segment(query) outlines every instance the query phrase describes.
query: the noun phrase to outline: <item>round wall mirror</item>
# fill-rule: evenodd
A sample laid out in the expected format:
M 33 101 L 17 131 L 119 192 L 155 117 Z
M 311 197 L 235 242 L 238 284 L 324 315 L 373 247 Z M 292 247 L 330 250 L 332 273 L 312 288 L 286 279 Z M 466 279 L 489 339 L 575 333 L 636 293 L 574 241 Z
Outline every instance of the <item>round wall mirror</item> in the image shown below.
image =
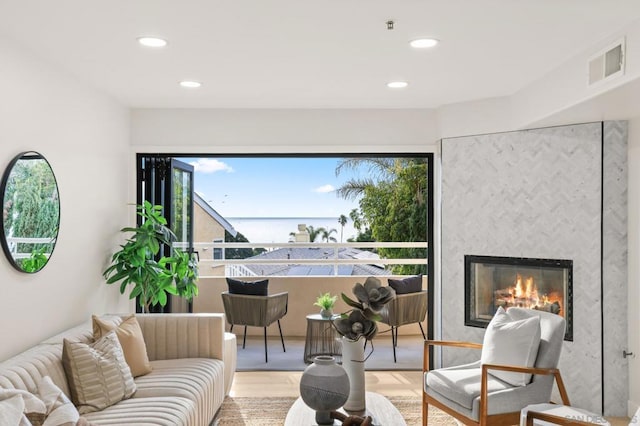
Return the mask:
M 40 270 L 47 264 L 54 249 L 58 233 L 60 216 L 60 208 L 58 188 L 54 174 L 48 161 L 40 154 L 36 152 L 23 152 L 14 158 L 8 166 L 3 175 L 1 185 L 1 189 L 3 196 L 3 214 L 1 240 L 3 249 L 11 264 L 21 272 L 34 273 Z

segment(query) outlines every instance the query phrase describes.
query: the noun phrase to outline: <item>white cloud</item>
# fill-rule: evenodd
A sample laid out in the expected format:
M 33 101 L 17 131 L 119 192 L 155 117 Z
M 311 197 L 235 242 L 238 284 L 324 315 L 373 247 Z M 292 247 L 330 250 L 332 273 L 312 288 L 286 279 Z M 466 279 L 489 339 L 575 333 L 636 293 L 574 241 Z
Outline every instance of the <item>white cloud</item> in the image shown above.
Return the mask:
M 326 184 L 315 189 L 314 191 L 320 193 L 328 193 L 334 191 L 335 189 L 332 185 L 328 184 Z
M 216 159 L 201 158 L 194 162 L 189 163 L 194 166 L 195 170 L 199 172 L 208 174 L 213 173 L 220 171 L 233 172 L 233 168 L 227 164 Z

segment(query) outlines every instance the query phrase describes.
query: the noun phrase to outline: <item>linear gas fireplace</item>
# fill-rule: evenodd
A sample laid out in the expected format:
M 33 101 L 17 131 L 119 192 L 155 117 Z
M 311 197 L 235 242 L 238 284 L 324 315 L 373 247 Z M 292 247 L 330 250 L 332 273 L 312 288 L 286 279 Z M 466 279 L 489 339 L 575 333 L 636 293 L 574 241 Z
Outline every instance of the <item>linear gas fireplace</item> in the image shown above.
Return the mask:
M 573 267 L 572 260 L 540 259 L 465 255 L 465 325 L 485 328 L 499 307 L 520 307 L 546 311 L 565 317 L 566 323 L 565 340 L 572 341 L 573 330 L 572 313 L 572 277 Z

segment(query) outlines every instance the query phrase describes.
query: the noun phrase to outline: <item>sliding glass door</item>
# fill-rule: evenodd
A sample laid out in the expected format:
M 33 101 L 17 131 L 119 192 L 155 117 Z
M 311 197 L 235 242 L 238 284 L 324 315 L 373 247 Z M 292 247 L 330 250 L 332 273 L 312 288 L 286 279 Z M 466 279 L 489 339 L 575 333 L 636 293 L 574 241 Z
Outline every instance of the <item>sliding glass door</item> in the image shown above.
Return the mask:
M 193 166 L 167 156 L 137 154 L 137 203 L 141 205 L 144 201 L 163 206 L 163 213 L 168 223 L 169 228 L 174 232 L 177 238 L 175 244 L 184 251 L 193 253 Z M 158 307 L 151 309 L 157 312 L 188 312 L 192 310 L 191 304 L 179 297 L 171 297 L 164 308 Z M 169 247 L 164 247 L 162 254 L 170 255 Z

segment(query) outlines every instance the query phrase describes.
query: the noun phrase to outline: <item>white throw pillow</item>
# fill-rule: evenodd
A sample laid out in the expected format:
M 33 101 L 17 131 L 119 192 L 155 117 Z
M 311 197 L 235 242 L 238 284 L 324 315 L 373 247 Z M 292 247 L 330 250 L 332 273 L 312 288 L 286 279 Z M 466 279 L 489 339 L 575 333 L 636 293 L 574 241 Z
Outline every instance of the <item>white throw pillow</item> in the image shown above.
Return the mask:
M 540 319 L 537 315 L 526 319 L 514 320 L 501 306 L 488 325 L 485 333 L 481 358 L 481 363 L 529 367 L 533 367 L 536 359 L 541 336 Z M 488 373 L 514 386 L 524 386 L 531 381 L 532 374 L 509 372 L 490 369 Z

